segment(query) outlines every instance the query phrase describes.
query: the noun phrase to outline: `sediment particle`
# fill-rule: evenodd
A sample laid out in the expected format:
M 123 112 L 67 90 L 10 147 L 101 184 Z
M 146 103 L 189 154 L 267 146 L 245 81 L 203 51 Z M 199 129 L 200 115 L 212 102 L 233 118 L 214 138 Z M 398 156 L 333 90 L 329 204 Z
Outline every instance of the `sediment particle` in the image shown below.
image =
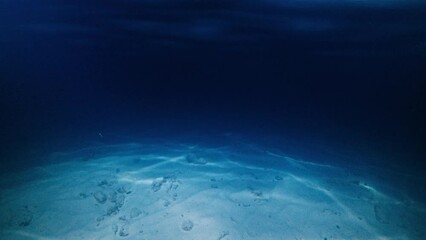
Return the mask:
M 160 190 L 164 182 L 165 184 L 166 180 L 163 178 L 161 179 L 157 179 L 152 182 L 151 188 L 153 192 L 156 192 Z
M 106 202 L 107 198 L 107 196 L 103 193 L 104 192 L 98 191 L 93 194 L 93 195 L 97 202 L 101 204 L 104 204 Z
M 120 229 L 119 234 L 120 237 L 125 237 L 129 235 L 129 233 L 126 225 L 124 227 L 123 225 Z
M 191 231 L 194 225 L 192 221 L 190 220 L 185 220 L 183 221 L 181 226 L 182 230 L 187 231 Z

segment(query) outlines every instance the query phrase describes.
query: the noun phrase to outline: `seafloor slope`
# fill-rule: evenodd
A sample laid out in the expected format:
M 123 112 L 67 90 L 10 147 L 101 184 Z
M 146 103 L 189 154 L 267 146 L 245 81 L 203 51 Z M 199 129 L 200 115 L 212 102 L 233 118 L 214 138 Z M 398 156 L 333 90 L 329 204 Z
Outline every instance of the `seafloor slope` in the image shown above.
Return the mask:
M 407 192 L 376 176 L 377 169 L 365 166 L 351 167 L 327 165 L 288 157 L 278 151 L 246 147 L 229 147 L 213 148 L 176 144 L 143 145 L 137 144 L 126 144 L 83 149 L 75 152 L 54 154 L 55 162 L 23 171 L 2 176 L 0 198 L 0 239 L 16 240 L 27 239 L 49 240 L 54 239 L 176 239 L 231 240 L 245 239 L 426 239 L 426 230 L 423 224 L 426 216 L 426 207 L 410 197 Z

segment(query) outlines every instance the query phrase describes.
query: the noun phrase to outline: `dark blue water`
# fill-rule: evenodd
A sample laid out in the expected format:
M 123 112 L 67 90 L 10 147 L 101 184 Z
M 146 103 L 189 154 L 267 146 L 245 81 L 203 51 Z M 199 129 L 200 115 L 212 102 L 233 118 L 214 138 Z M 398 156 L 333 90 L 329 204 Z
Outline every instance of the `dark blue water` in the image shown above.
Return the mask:
M 76 148 L 96 142 L 105 143 L 168 137 L 201 136 L 205 139 L 227 133 L 240 134 L 255 140 L 276 139 L 270 143 L 284 148 L 298 156 L 328 156 L 320 158 L 342 161 L 370 161 L 408 166 L 414 169 L 424 168 L 426 123 L 425 97 L 426 83 L 426 8 L 422 1 L 195 1 L 49 1 L 2 0 L 0 4 L 0 144 L 2 169 L 17 169 L 36 164 L 53 150 Z

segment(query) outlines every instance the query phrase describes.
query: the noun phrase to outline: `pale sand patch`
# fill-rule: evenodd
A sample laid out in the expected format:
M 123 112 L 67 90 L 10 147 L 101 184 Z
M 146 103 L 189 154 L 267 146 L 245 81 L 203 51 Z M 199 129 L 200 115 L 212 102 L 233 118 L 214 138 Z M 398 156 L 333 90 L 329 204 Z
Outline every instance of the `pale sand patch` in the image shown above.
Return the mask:
M 351 175 L 350 170 L 328 164 L 318 164 L 304 160 L 296 160 L 279 153 L 265 152 L 264 156 L 241 152 L 235 153 L 229 148 L 210 149 L 179 144 L 159 147 L 131 144 L 127 145 L 110 146 L 97 150 L 86 149 L 70 154 L 59 154 L 61 161 L 51 165 L 38 167 L 22 172 L 2 176 L 0 183 L 2 187 L 0 198 L 0 239 L 16 240 L 27 239 L 42 240 L 73 239 L 204 239 L 208 240 L 243 239 L 425 239 L 426 231 L 421 223 L 425 216 L 425 207 L 402 193 L 383 182 L 375 182 L 364 176 Z M 245 158 L 263 157 L 269 161 L 281 161 L 282 168 L 246 164 Z M 90 158 L 85 158 L 84 154 L 90 154 Z

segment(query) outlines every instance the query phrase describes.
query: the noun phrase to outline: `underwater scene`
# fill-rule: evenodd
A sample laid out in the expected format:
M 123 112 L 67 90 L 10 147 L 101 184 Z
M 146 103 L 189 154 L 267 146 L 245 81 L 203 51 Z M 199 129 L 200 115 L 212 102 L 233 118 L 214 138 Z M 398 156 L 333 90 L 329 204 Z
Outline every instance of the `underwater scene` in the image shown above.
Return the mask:
M 426 240 L 426 0 L 105 0 L 0 0 L 0 240 L 187 240 L 350 240 Z

